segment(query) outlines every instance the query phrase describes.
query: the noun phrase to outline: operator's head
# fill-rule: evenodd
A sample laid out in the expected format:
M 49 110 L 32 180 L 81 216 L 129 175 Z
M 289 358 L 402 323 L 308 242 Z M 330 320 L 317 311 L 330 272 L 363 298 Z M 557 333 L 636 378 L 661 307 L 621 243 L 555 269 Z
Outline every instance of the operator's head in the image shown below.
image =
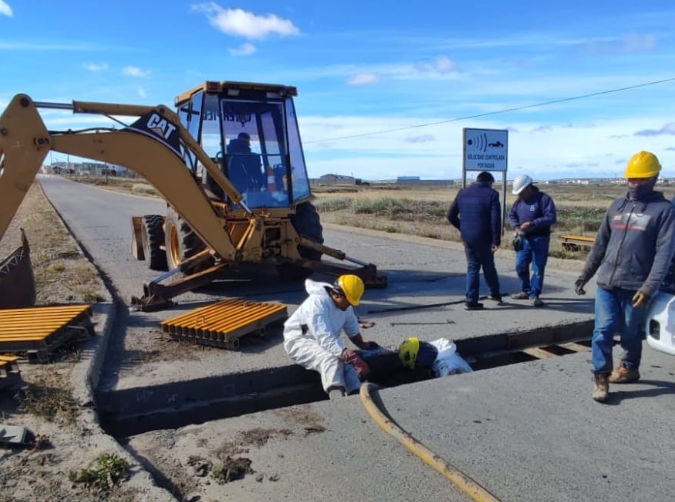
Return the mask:
M 532 189 L 533 180 L 530 176 L 522 174 L 515 178 L 513 182 L 513 188 L 512 193 L 526 200 Z
M 241 132 L 240 134 L 239 132 L 238 139 L 248 142 L 249 144 L 250 142 L 250 136 L 249 134 L 245 132 Z
M 345 310 L 350 306 L 358 306 L 361 298 L 365 290 L 365 286 L 361 278 L 355 275 L 342 275 L 334 282 L 332 289 L 333 296 L 337 306 L 343 310 Z
M 495 181 L 493 176 L 490 172 L 484 171 L 479 174 L 478 175 L 476 179 L 479 182 L 486 182 L 490 184 L 491 185 Z
M 438 350 L 432 345 L 426 342 L 422 342 L 416 337 L 410 337 L 401 343 L 399 347 L 399 357 L 404 367 L 408 369 L 413 370 L 417 367 L 428 369 L 431 368 L 438 355 Z
M 627 164 L 624 176 L 628 182 L 628 192 L 630 199 L 635 200 L 643 199 L 653 191 L 661 169 L 661 165 L 658 159 L 653 153 L 646 151 L 640 151 L 631 157 Z

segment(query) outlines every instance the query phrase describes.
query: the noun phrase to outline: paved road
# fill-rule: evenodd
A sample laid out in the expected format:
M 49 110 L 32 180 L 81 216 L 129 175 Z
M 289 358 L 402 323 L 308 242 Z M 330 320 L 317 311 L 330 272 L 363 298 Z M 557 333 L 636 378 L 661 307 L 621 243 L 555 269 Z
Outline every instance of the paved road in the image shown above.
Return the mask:
M 675 449 L 671 418 L 675 412 L 675 359 L 645 347 L 641 383 L 611 387 L 612 400 L 604 405 L 591 401 L 590 355 L 578 354 L 519 364 L 383 390 L 380 396 L 389 414 L 404 429 L 495 494 L 503 502 L 673 501 Z M 412 501 L 470 501 L 445 479 L 429 468 L 371 421 L 356 395 L 339 401 L 327 401 L 170 430 L 157 431 L 133 437 L 128 446 L 177 484 L 187 481 L 188 494 L 200 494 L 203 500 L 263 501 L 290 498 L 303 501 L 325 500 Z M 187 459 L 192 455 L 218 462 L 217 453 L 227 442 L 270 436 L 269 442 L 246 445 L 246 450 L 234 456 L 249 458 L 256 473 L 224 486 L 196 476 Z
M 587 298 L 578 298 L 573 292 L 574 272 L 548 267 L 545 296 L 547 309 L 535 309 L 515 301 L 479 312 L 465 312 L 460 304 L 424 309 L 377 312 L 384 310 L 463 300 L 466 260 L 456 244 L 396 236 L 381 233 L 327 229 L 325 233 L 326 244 L 343 250 L 351 256 L 374 263 L 390 278 L 388 289 L 368 291 L 356 314 L 376 321 L 377 325 L 363 334 L 385 346 L 396 346 L 409 335 L 431 340 L 441 336 L 457 339 L 533 328 L 590 319 L 592 308 L 592 287 Z M 289 361 L 280 344 L 280 332 L 272 333 L 261 343 L 245 344 L 239 352 L 220 350 L 177 350 L 171 355 L 172 365 L 167 365 L 164 355 L 167 343 L 161 340 L 158 322 L 210 301 L 229 296 L 243 296 L 288 304 L 291 312 L 305 297 L 301 284 L 284 284 L 278 282 L 274 271 L 267 271 L 260 282 L 245 280 L 219 283 L 204 293 L 190 293 L 179 296 L 179 308 L 157 313 L 121 312 L 103 382 L 109 388 L 142 388 L 148 385 L 289 366 Z M 155 274 L 130 255 L 131 216 L 164 212 L 164 203 L 159 200 L 107 191 L 88 185 L 75 183 L 57 176 L 42 176 L 41 182 L 45 192 L 74 234 L 110 281 L 122 300 L 127 301 L 133 295 L 139 295 L 143 283 L 152 279 Z M 512 253 L 500 251 L 497 261 L 504 291 L 516 291 L 517 286 Z M 177 371 L 176 367 L 189 367 L 190 371 Z

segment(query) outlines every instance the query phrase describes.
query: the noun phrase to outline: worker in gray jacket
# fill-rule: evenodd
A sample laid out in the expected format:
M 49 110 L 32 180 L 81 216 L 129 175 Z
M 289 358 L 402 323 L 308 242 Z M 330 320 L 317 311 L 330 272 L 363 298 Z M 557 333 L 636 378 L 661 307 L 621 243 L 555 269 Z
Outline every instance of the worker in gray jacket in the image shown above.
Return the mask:
M 592 341 L 592 359 L 594 378 L 593 399 L 602 403 L 608 399 L 609 383 L 626 383 L 638 380 L 645 323 L 649 303 L 658 290 L 668 271 L 674 251 L 675 227 L 675 209 L 662 193 L 654 189 L 662 165 L 654 154 L 643 151 L 634 155 L 629 161 L 624 175 L 628 182 L 628 195 L 614 201 L 608 210 L 582 272 L 575 283 L 576 294 L 584 294 L 583 286 L 598 272 L 595 305 L 595 324 Z M 624 351 L 620 365 L 612 372 L 613 366 L 612 355 L 613 339 L 616 332 L 621 334 L 621 345 Z

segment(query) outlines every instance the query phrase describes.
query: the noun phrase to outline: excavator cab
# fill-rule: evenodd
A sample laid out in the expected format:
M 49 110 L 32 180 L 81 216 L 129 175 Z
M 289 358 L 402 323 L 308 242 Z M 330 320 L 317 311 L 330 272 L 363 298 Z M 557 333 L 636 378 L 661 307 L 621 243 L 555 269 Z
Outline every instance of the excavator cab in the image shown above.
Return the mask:
M 298 94 L 294 87 L 258 84 L 245 84 L 229 82 L 207 82 L 177 97 L 175 102 L 178 115 L 183 125 L 201 145 L 204 150 L 219 166 L 222 172 L 243 196 L 243 202 L 252 210 L 263 208 L 285 208 L 308 201 L 311 196 L 310 186 L 292 97 Z M 227 203 L 227 196 L 189 150 L 183 150 L 183 155 L 187 165 L 215 198 Z M 234 204 L 232 209 L 241 208 Z

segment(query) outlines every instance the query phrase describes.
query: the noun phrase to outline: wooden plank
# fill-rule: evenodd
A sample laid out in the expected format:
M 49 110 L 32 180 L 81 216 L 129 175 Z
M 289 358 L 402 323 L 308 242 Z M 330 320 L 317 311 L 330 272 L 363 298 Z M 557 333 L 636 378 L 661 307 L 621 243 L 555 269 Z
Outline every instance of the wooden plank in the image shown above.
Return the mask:
M 560 347 L 571 350 L 575 352 L 583 353 L 592 351 L 591 350 L 591 348 L 581 344 L 574 342 L 570 342 L 568 343 L 560 344 Z
M 538 359 L 546 359 L 551 358 L 557 355 L 540 347 L 534 347 L 532 348 L 528 348 L 521 351 L 527 354 Z

